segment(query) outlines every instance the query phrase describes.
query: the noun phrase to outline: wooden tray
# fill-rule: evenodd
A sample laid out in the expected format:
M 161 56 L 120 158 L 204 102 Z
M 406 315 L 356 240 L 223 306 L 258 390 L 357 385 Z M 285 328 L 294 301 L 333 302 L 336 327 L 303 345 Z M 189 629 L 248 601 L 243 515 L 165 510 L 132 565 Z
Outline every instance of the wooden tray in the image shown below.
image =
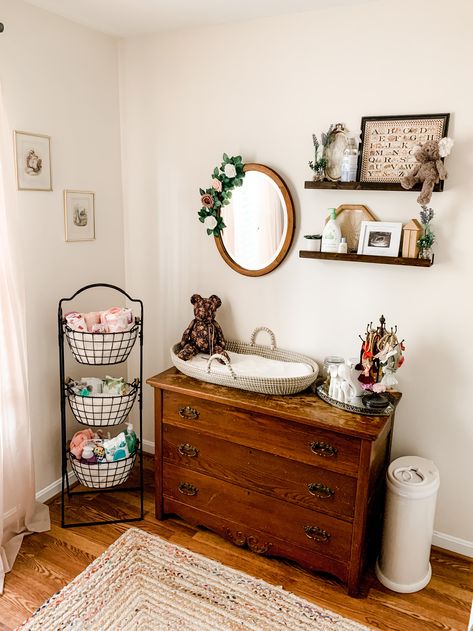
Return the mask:
M 337 218 L 337 222 L 341 230 L 342 236 L 347 238 L 348 252 L 357 252 L 360 233 L 361 221 L 377 221 L 377 219 L 371 212 L 367 206 L 359 204 L 341 204 L 336 210 Z M 326 217 L 326 224 L 330 218 Z

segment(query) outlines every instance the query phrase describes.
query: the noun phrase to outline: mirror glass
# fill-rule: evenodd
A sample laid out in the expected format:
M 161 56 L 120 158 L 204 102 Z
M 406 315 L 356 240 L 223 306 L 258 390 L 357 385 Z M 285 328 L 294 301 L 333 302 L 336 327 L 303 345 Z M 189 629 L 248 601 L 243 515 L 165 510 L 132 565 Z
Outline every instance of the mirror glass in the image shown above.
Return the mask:
M 245 175 L 242 186 L 233 190 L 230 204 L 222 208 L 221 214 L 226 227 L 216 239 L 218 249 L 228 264 L 237 271 L 243 274 L 254 276 L 266 274 L 276 268 L 286 255 L 291 243 L 294 231 L 294 210 L 289 190 L 278 174 L 267 166 L 254 164 L 244 164 Z

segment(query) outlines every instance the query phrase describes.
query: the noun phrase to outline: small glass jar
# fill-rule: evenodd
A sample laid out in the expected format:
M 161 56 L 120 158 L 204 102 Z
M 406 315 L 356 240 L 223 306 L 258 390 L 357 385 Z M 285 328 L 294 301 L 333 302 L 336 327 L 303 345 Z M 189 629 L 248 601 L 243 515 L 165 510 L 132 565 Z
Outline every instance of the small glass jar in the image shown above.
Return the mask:
M 330 366 L 339 366 L 345 363 L 345 358 L 338 356 L 328 356 L 324 359 L 323 368 L 323 375 L 324 383 L 328 389 L 330 382 Z

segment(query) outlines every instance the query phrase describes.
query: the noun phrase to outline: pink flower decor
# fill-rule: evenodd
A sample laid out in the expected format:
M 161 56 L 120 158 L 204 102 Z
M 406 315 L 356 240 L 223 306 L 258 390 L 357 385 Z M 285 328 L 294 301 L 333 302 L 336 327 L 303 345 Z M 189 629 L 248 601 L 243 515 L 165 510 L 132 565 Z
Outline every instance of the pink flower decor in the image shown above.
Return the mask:
M 214 203 L 214 201 L 213 197 L 209 194 L 205 194 L 201 196 L 201 201 L 204 207 L 209 209 L 213 207 Z
M 386 392 L 386 388 L 385 384 L 381 383 L 376 383 L 372 385 L 372 391 L 376 393 Z
M 213 178 L 212 181 L 212 186 L 215 191 L 220 192 L 222 191 L 222 183 L 219 179 L 215 178 Z

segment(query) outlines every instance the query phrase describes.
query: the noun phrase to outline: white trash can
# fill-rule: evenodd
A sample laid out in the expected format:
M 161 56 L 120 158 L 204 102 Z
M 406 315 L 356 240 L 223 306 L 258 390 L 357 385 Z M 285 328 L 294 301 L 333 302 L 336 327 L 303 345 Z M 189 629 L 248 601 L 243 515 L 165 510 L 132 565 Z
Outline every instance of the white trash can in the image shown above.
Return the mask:
M 376 564 L 376 576 L 383 585 L 396 592 L 407 593 L 419 591 L 429 583 L 431 576 L 430 554 L 436 501 L 439 484 L 439 473 L 437 467 L 429 460 L 414 456 L 407 456 L 396 459 L 389 465 L 387 473 L 387 491 L 381 552 Z

